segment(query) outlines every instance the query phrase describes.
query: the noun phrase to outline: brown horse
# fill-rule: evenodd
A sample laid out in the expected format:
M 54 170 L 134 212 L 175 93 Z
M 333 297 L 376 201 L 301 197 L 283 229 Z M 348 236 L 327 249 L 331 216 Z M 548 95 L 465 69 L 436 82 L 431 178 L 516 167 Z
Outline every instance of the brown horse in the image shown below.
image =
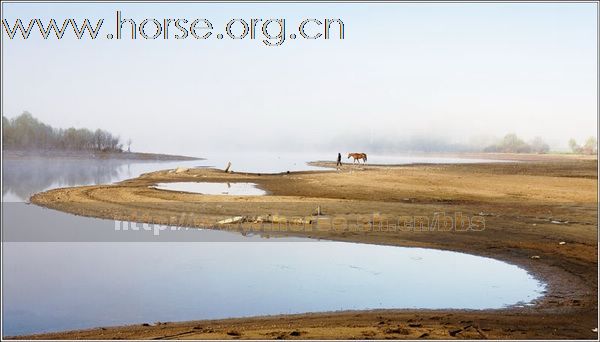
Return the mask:
M 353 157 L 354 158 L 354 162 L 358 162 L 361 158 L 365 164 L 367 160 L 367 154 L 365 153 L 349 153 L 347 158 Z

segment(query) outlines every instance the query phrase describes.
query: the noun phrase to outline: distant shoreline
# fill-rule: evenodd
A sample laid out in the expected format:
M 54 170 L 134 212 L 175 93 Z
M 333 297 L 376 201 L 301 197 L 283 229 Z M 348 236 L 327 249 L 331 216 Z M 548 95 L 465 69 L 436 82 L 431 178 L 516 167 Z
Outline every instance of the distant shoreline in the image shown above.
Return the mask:
M 570 159 L 573 160 L 592 160 L 597 159 L 597 154 L 558 153 L 554 152 L 544 153 L 514 153 L 508 152 L 504 153 L 500 152 L 430 152 L 428 153 L 414 153 L 410 155 L 420 156 L 419 155 L 434 157 L 451 158 L 487 159 L 506 161 L 525 161 L 529 162 L 548 161 L 562 161 Z
M 150 153 L 134 152 L 112 152 L 90 151 L 68 151 L 46 150 L 2 150 L 2 160 L 17 160 L 33 158 L 52 158 L 75 159 L 95 159 L 99 160 L 106 159 L 134 160 L 147 161 L 173 161 L 204 160 L 204 158 L 176 155 Z
M 536 153 L 510 153 L 488 152 L 421 152 L 417 153 L 398 154 L 395 156 L 403 156 L 450 159 L 455 158 L 477 160 L 472 162 L 474 164 L 481 164 L 499 162 L 563 162 L 571 160 L 575 161 L 596 160 L 598 156 L 594 154 L 589 155 L 585 154 L 557 153 L 538 154 Z M 453 162 L 444 160 L 434 161 L 418 161 L 406 163 L 376 163 L 368 162 L 365 164 L 361 161 L 357 164 L 352 162 L 352 160 L 343 158 L 341 163 L 344 165 L 348 164 L 355 165 L 367 165 L 370 167 L 401 167 L 409 165 L 417 166 L 418 165 L 433 165 L 454 164 Z M 306 163 L 311 166 L 330 168 L 336 168 L 336 162 L 332 160 L 313 160 Z M 376 157 L 381 154 L 373 153 Z

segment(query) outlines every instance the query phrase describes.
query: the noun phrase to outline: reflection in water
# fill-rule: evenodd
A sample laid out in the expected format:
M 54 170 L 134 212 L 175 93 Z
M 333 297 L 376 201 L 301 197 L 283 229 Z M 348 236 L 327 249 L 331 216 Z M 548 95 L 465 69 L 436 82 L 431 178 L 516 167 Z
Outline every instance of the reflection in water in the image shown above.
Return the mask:
M 115 159 L 105 159 L 101 160 L 81 159 L 38 158 L 19 160 L 4 160 L 2 168 L 3 191 L 2 195 L 5 202 L 19 202 L 28 200 L 31 195 L 40 192 L 55 188 L 87 185 L 106 184 L 136 177 L 142 173 L 184 166 L 190 167 L 197 165 L 203 161 L 180 161 L 176 162 L 170 161 L 166 162 L 156 161 L 131 161 Z
M 255 196 L 266 195 L 265 191 L 257 188 L 255 183 L 246 183 L 242 182 L 238 183 L 222 183 L 200 182 L 173 182 L 171 183 L 159 183 L 154 186 L 156 189 L 174 191 L 197 193 L 208 195 L 221 195 L 244 196 Z
M 90 160 L 85 161 L 77 160 L 67 160 L 43 158 L 29 160 L 11 160 L 3 162 L 3 198 L 9 193 L 13 194 L 18 198 L 22 200 L 29 198 L 34 192 L 52 188 L 74 186 L 82 184 L 95 184 L 110 183 L 112 179 L 117 177 L 119 173 L 119 168 L 123 166 L 124 161 L 108 160 L 104 161 Z

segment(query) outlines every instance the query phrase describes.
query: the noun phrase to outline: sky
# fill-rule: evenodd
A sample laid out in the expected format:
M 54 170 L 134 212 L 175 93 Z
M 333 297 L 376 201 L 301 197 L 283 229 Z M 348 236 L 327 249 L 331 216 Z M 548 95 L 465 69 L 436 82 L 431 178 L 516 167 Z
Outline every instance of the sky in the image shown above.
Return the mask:
M 211 3 L 82 4 L 2 3 L 3 17 L 12 26 L 18 18 L 28 25 L 30 19 L 56 19 L 61 26 L 64 19 L 105 19 L 98 39 L 76 39 L 70 30 L 60 41 L 54 35 L 44 41 L 35 26 L 29 39 L 10 39 L 2 26 L 2 115 L 11 118 L 26 110 L 51 126 L 101 128 L 133 140 L 132 149 L 139 151 L 197 155 L 209 150 L 262 151 L 276 150 L 291 151 L 331 148 L 344 151 L 376 145 L 417 140 L 436 140 L 461 144 L 485 142 L 512 132 L 528 140 L 540 135 L 555 149 L 566 149 L 569 137 L 581 141 L 596 134 L 598 93 L 597 84 L 597 3 L 532 3 L 442 4 L 437 3 L 333 4 L 233 4 Z M 330 39 L 287 39 L 279 46 L 266 46 L 261 39 L 216 39 L 216 33 L 224 33 L 227 21 L 236 18 L 286 19 L 286 37 L 296 32 L 303 19 L 340 18 L 344 24 L 344 40 L 339 40 L 334 24 Z M 107 39 L 106 35 L 115 31 L 117 10 L 139 25 L 144 19 L 206 18 L 214 25 L 213 35 L 206 40 L 186 39 Z M 323 29 L 307 25 L 314 34 Z

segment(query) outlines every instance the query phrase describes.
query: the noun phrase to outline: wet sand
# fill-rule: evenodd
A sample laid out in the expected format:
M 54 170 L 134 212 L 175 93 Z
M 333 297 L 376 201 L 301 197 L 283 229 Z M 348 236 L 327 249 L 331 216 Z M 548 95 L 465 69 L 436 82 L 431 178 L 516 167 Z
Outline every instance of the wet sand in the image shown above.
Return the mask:
M 290 338 L 308 339 L 431 338 L 510 338 L 515 339 L 598 338 L 592 329 L 597 327 L 597 160 L 589 158 L 553 156 L 512 163 L 381 166 L 344 164 L 340 170 L 295 172 L 272 175 L 222 172 L 214 169 L 198 169 L 154 172 L 113 185 L 57 189 L 32 196 L 31 203 L 75 214 L 105 218 L 168 224 L 188 213 L 196 214 L 185 224 L 235 230 L 261 230 L 261 234 L 270 236 L 289 235 L 378 244 L 435 248 L 491 257 L 521 266 L 547 284 L 547 294 L 530 306 L 478 311 L 450 310 L 387 310 L 322 313 L 158 324 L 138 325 L 25 336 L 21 338 L 67 339 L 160 338 L 217 339 L 232 338 L 265 339 Z M 440 229 L 423 231 L 415 229 L 408 231 L 378 223 L 394 221 L 399 216 L 431 217 L 442 212 L 452 216 L 458 212 L 469 217 L 484 217 L 486 229 L 462 231 Z M 268 192 L 268 196 L 220 196 L 158 190 L 148 187 L 158 182 L 249 182 Z M 359 221 L 368 229 L 344 229 L 340 227 L 317 229 L 264 226 L 262 218 L 287 217 L 290 222 L 298 219 L 314 220 L 317 206 L 325 217 Z M 242 216 L 247 224 L 216 225 L 220 220 Z M 423 291 L 443 291 L 443 278 L 439 283 Z M 328 162 L 319 162 L 323 166 L 333 166 Z

